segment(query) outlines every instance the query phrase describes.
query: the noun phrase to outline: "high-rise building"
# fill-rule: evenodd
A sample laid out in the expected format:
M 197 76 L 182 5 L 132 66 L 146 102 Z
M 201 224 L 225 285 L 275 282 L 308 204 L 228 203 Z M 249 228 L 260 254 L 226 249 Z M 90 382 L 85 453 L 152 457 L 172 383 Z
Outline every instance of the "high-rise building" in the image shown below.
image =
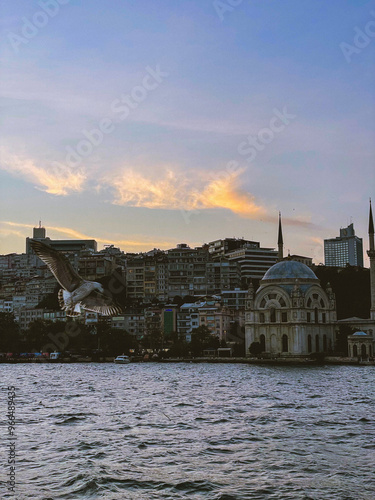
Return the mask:
M 257 279 L 261 279 L 265 273 L 271 266 L 277 262 L 278 258 L 278 252 L 272 248 L 262 248 L 259 243 L 250 245 L 246 245 L 238 249 L 227 253 L 226 256 L 229 260 L 238 262 L 240 266 L 241 278 L 248 281 L 254 278 Z
M 324 240 L 324 246 L 325 266 L 345 267 L 348 264 L 354 266 L 358 266 L 363 267 L 363 245 L 362 238 L 357 237 L 354 230 L 353 223 L 348 226 L 348 227 L 340 229 L 340 236 L 338 237 Z
M 259 242 L 241 239 L 229 238 L 218 240 L 208 243 L 208 251 L 210 256 L 215 260 L 221 259 L 223 256 L 231 262 L 237 262 L 239 266 L 241 278 L 247 280 L 254 278 L 260 279 L 264 274 L 277 260 L 280 255 L 280 238 L 283 239 L 280 235 L 281 225 L 279 228 L 279 251 L 272 248 L 262 248 Z M 229 287 L 233 288 L 237 286 L 233 282 Z

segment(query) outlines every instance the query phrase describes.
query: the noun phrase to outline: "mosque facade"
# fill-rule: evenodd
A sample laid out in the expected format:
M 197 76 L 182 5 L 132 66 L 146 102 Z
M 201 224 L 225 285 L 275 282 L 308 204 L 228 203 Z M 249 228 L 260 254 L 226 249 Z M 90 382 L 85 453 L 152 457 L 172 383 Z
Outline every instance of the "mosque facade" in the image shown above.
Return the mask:
M 261 281 L 257 292 L 250 286 L 247 298 L 245 320 L 246 353 L 254 341 L 260 343 L 262 352 L 274 356 L 304 356 L 314 352 L 330 352 L 334 347 L 336 315 L 336 308 L 335 297 L 330 287 L 324 290 L 314 272 L 303 263 L 291 260 L 286 260 L 277 263 L 268 270 Z
M 369 226 L 369 248 L 371 295 L 371 310 L 369 319 L 351 318 L 337 322 L 335 296 L 329 284 L 324 290 L 313 270 L 302 262 L 290 259 L 283 259 L 283 241 L 281 219 L 279 214 L 278 253 L 278 262 L 267 271 L 260 282 L 259 288 L 255 291 L 250 284 L 245 307 L 245 343 L 247 356 L 253 343 L 259 343 L 263 354 L 270 357 L 284 357 L 303 356 L 320 352 L 329 353 L 334 350 L 336 332 L 341 321 L 353 326 L 359 321 L 366 323 L 367 329 L 349 339 L 349 357 L 360 350 L 370 356 L 374 354 L 375 308 L 375 249 L 373 217 L 370 201 Z M 361 339 L 361 345 L 356 345 Z
M 246 301 L 245 324 L 245 339 L 246 353 L 250 355 L 249 349 L 253 343 L 259 343 L 262 352 L 271 357 L 279 356 L 283 357 L 304 356 L 317 352 L 330 352 L 334 347 L 336 316 L 336 308 L 335 297 L 329 285 L 325 291 L 322 287 L 319 280 L 311 269 L 302 262 L 293 260 L 283 260 L 283 241 L 281 219 L 279 214 L 278 252 L 279 262 L 272 266 L 265 274 L 257 291 L 250 285 Z

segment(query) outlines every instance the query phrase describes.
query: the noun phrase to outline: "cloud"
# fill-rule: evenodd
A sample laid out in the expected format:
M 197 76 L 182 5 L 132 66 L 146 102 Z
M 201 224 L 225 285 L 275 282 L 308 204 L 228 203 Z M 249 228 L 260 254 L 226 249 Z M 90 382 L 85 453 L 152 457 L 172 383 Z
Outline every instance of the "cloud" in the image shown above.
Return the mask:
M 256 203 L 254 196 L 247 192 L 243 191 L 239 188 L 239 179 L 244 170 L 239 168 L 236 172 L 218 172 L 209 174 L 195 171 L 189 178 L 186 174 L 177 174 L 171 169 L 166 169 L 163 175 L 156 178 L 151 178 L 131 168 L 127 168 L 117 175 L 103 178 L 103 182 L 114 189 L 114 204 L 155 209 L 186 210 L 194 210 L 218 208 L 229 209 L 234 213 L 243 217 L 254 219 L 266 214 L 266 210 Z
M 78 192 L 82 192 L 87 175 L 83 169 L 74 169 L 65 165 L 55 162 L 51 165 L 47 167 L 37 166 L 33 160 L 10 154 L 2 149 L 0 152 L 1 156 L 0 169 L 4 170 L 17 177 L 21 177 L 26 180 L 35 184 L 37 188 L 55 195 L 66 195 L 73 191 Z
M 254 219 L 266 214 L 266 210 L 255 202 L 255 197 L 239 188 L 239 174 L 228 174 L 226 177 L 211 181 L 203 190 L 199 195 L 197 201 L 197 208 L 223 208 L 231 210 L 234 213 L 246 218 Z
M 13 236 L 24 237 L 23 233 L 20 231 L 15 230 L 7 228 L 0 228 L 0 235 L 5 236 Z
M 319 230 L 323 229 L 321 228 L 323 227 L 310 221 L 311 217 L 309 216 L 301 216 L 297 217 L 291 218 L 286 217 L 282 217 L 282 224 L 288 226 L 292 226 L 305 228 L 310 229 Z M 272 219 L 273 223 L 275 219 L 275 217 L 274 216 Z M 271 218 L 267 218 L 268 221 L 271 221 Z

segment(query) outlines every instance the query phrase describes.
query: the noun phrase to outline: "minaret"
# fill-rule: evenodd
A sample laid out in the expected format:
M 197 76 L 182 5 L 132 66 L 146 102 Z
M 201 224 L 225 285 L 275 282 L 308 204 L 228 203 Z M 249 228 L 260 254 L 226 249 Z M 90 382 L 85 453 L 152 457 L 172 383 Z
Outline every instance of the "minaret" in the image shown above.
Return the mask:
M 369 250 L 367 251 L 370 261 L 370 278 L 371 300 L 370 319 L 375 321 L 375 253 L 374 230 L 374 225 L 372 212 L 371 199 L 370 200 L 369 223 L 369 227 L 368 231 L 369 235 Z
M 279 219 L 278 238 L 278 261 L 281 261 L 283 258 L 283 238 L 282 231 L 281 216 L 281 212 L 279 212 Z

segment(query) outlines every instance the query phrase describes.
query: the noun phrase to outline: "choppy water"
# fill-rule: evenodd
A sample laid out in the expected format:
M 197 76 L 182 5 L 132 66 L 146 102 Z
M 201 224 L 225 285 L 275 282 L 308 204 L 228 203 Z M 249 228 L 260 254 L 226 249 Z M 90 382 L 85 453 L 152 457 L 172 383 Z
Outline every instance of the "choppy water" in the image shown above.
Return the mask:
M 135 499 L 320 499 L 375 499 L 374 467 L 375 463 L 375 371 L 373 367 L 285 367 L 281 368 L 218 364 L 150 364 L 123 365 L 97 364 L 73 365 L 0 365 L 2 381 L 2 413 L 6 413 L 6 385 L 17 386 L 17 499 Z M 1 419 L 0 434 L 6 436 L 5 421 Z M 6 461 L 6 449 L 1 446 L 1 463 Z M 2 483 L 1 498 L 10 498 Z M 0 480 L 4 481 L 6 469 L 2 467 Z

